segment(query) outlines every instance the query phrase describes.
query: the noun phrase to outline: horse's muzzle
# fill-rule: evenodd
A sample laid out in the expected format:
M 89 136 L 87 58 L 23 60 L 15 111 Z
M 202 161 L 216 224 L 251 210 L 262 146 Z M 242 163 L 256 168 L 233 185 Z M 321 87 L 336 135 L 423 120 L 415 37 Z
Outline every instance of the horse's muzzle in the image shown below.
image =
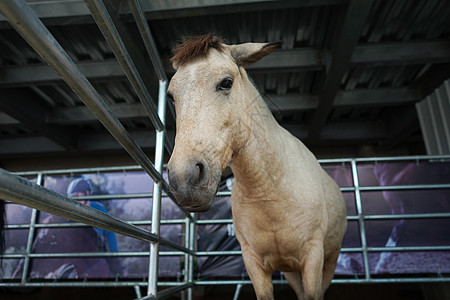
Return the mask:
M 220 173 L 218 179 L 212 174 L 211 169 L 212 169 L 205 161 L 200 158 L 196 158 L 187 163 L 178 166 L 170 161 L 167 167 L 170 188 L 176 199 L 179 204 L 189 211 L 195 212 L 206 211 L 210 208 L 215 197 L 220 179 Z

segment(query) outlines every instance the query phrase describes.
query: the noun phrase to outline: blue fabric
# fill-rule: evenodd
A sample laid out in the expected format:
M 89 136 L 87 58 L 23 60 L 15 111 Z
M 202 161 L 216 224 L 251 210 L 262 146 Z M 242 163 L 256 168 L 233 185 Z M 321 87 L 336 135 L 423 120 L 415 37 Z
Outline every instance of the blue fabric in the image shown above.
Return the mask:
M 109 251 L 114 252 L 118 252 L 117 241 L 115 233 L 114 233 L 110 231 L 104 230 L 100 228 L 94 227 L 101 238 L 106 237 L 106 241 L 108 245 Z M 90 201 L 90 205 L 91 207 L 100 211 L 104 213 L 108 214 L 108 212 L 105 207 L 101 203 L 93 201 Z

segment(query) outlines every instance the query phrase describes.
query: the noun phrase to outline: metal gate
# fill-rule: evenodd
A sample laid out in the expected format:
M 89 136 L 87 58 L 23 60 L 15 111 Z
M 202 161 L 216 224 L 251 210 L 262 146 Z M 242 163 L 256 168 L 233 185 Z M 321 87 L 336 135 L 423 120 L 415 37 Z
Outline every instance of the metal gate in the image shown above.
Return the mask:
M 13 202 L 33 207 L 30 224 L 8 224 L 7 230 L 28 230 L 26 250 L 22 253 L 10 253 L 2 255 L 4 259 L 21 259 L 25 261 L 21 280 L 4 280 L 0 286 L 46 286 L 50 287 L 65 286 L 128 286 L 137 288 L 148 286 L 150 297 L 162 298 L 193 286 L 216 285 L 237 285 L 236 296 L 243 284 L 251 284 L 248 278 L 239 279 L 233 278 L 217 280 L 194 280 L 194 259 L 207 256 L 241 256 L 241 251 L 205 251 L 197 247 L 196 227 L 213 224 L 232 225 L 232 219 L 196 219 L 192 214 L 186 214 L 184 218 L 160 220 L 161 207 L 157 181 L 152 193 L 105 195 L 83 197 L 92 200 L 153 198 L 152 218 L 138 221 L 126 222 L 116 219 L 77 202 L 74 198 L 65 197 L 41 186 L 44 179 L 53 176 L 85 174 L 123 173 L 123 177 L 129 172 L 143 171 L 140 166 L 128 166 L 124 167 L 114 167 L 41 171 L 12 174 L 5 171 L 0 172 L 0 196 Z M 36 236 L 36 230 L 44 228 L 61 228 L 86 226 L 78 223 L 44 224 L 37 222 L 36 209 L 55 214 L 93 226 L 102 228 L 149 242 L 152 244 L 148 269 L 148 281 L 131 279 L 95 281 L 89 280 L 61 281 L 29 280 L 29 267 L 31 259 L 68 257 L 75 258 L 98 257 L 141 257 L 149 254 L 144 251 L 138 252 L 120 251 L 116 253 L 106 252 L 62 253 L 33 253 L 32 244 Z M 436 253 L 450 253 L 450 244 L 415 246 L 400 246 L 396 245 L 372 246 L 368 243 L 367 223 L 376 221 L 387 222 L 403 220 L 450 220 L 450 212 L 445 210 L 430 212 L 417 211 L 413 212 L 395 212 L 388 214 L 370 213 L 366 209 L 368 201 L 361 197 L 362 193 L 408 191 L 413 192 L 426 191 L 446 191 L 447 195 L 450 188 L 450 183 L 439 183 L 380 185 L 367 185 L 359 173 L 363 167 L 392 162 L 417 165 L 430 164 L 448 168 L 450 156 L 441 156 L 394 157 L 374 158 L 338 159 L 319 160 L 324 168 L 330 165 L 340 166 L 348 170 L 350 182 L 341 187 L 341 191 L 349 196 L 354 206 L 354 212 L 349 211 L 347 219 L 358 228 L 357 235 L 352 237 L 361 244 L 356 246 L 344 246 L 341 251 L 342 255 L 357 254 L 362 258 L 362 272 L 353 276 L 337 275 L 333 281 L 334 284 L 363 283 L 438 282 L 449 282 L 448 270 L 434 272 L 422 275 L 414 274 L 403 276 L 382 276 L 375 274 L 369 262 L 369 256 L 385 253 L 428 253 L 432 256 Z M 182 277 L 177 280 L 158 280 L 158 258 L 167 256 L 176 257 L 185 262 Z M 184 245 L 180 245 L 160 236 L 159 224 L 168 225 L 183 225 Z M 275 284 L 286 284 L 285 280 L 281 277 L 273 279 Z M 174 250 L 158 251 L 158 245 L 168 246 Z M 230 197 L 230 191 L 219 192 L 218 197 Z M 143 225 L 152 225 L 151 233 L 139 227 Z M 157 293 L 158 287 L 170 288 Z M 188 298 L 192 297 L 192 289 L 188 289 Z M 32 179 L 35 183 L 23 178 Z

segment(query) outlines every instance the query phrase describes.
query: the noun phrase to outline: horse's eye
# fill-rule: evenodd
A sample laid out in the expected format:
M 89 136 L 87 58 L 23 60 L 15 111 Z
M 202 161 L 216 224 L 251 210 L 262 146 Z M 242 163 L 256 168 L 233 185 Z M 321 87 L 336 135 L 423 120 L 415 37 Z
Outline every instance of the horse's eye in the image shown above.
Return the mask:
M 217 90 L 226 91 L 230 90 L 231 88 L 233 83 L 233 79 L 231 78 L 226 78 L 217 86 Z
M 174 99 L 172 95 L 173 94 L 167 93 L 167 98 L 170 102 L 174 103 Z

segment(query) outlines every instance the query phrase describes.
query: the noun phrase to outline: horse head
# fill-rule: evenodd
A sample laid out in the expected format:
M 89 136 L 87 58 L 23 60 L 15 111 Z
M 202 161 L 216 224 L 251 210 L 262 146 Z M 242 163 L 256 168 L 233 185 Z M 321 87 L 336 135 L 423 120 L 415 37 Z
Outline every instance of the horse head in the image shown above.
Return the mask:
M 194 37 L 179 46 L 176 53 L 171 61 L 176 72 L 172 78 L 168 88 L 168 98 L 174 103 L 176 112 L 176 129 L 175 146 L 167 167 L 169 175 L 170 187 L 180 205 L 189 211 L 205 211 L 210 208 L 214 200 L 220 181 L 222 172 L 231 162 L 234 154 L 246 144 L 250 136 L 252 127 L 250 109 L 256 91 L 243 68 L 257 61 L 274 50 L 280 43 L 247 43 L 236 45 L 227 45 L 220 39 L 209 34 L 204 36 Z

